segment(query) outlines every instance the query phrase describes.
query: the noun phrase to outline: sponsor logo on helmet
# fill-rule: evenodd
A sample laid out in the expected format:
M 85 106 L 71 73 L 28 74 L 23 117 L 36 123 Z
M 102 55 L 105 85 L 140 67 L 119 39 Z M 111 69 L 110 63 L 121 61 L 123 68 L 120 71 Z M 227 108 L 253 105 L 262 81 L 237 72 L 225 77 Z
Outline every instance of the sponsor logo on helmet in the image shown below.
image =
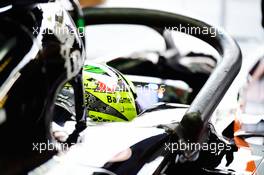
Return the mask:
M 117 84 L 110 85 L 110 86 L 104 83 L 105 82 L 97 81 L 92 81 L 88 83 L 85 83 L 84 85 L 86 89 L 91 89 L 95 91 L 93 92 L 107 93 L 124 92 L 128 92 L 130 91 L 130 87 L 125 84 L 122 80 L 119 80 Z
M 126 97 L 113 97 L 109 95 L 107 97 L 107 102 L 110 103 L 132 103 L 133 99 L 132 101 L 132 98 Z

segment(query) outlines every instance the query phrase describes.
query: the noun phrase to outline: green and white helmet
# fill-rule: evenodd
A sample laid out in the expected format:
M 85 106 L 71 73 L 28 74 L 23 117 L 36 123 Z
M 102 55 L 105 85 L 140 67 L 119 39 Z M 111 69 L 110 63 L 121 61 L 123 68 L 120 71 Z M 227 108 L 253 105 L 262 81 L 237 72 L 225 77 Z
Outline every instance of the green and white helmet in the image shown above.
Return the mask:
M 135 89 L 132 83 L 128 80 L 118 71 L 110 67 L 105 65 L 95 64 L 88 64 L 83 67 L 83 74 L 84 94 L 85 104 L 87 107 L 87 113 L 90 118 L 94 121 L 102 122 L 113 121 L 129 121 L 137 116 L 137 106 L 135 100 L 136 96 Z
M 83 66 L 83 79 L 84 95 L 85 105 L 87 109 L 87 116 L 91 118 L 91 120 L 98 122 L 126 121 L 130 121 L 137 116 L 139 109 L 135 101 L 136 97 L 135 89 L 133 84 L 128 80 L 118 71 L 108 66 L 99 64 L 90 64 Z M 70 118 L 75 115 L 75 107 L 74 100 L 73 87 L 68 83 L 66 83 L 58 95 L 55 103 L 58 111 L 58 116 L 54 118 L 59 124 L 61 119 Z M 59 117 L 61 115 L 65 117 Z

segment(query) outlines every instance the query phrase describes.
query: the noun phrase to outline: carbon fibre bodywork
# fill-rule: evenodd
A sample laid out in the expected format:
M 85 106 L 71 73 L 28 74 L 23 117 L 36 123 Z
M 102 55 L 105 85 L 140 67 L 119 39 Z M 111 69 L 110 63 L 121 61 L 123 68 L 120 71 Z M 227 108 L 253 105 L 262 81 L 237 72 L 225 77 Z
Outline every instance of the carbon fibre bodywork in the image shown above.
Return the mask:
M 0 170 L 1 174 L 17 174 L 22 171 L 27 171 L 31 168 L 50 158 L 56 151 L 52 150 L 48 151 L 41 155 L 33 150 L 33 144 L 40 143 L 45 143 L 51 139 L 50 130 L 50 124 L 52 120 L 52 115 L 55 97 L 59 89 L 66 81 L 71 79 L 80 72 L 84 59 L 84 46 L 73 20 L 69 14 L 60 4 L 55 2 L 53 3 L 25 6 L 13 6 L 0 14 L 0 21 L 1 25 L 0 32 L 0 109 L 0 136 L 1 140 L 0 151 Z

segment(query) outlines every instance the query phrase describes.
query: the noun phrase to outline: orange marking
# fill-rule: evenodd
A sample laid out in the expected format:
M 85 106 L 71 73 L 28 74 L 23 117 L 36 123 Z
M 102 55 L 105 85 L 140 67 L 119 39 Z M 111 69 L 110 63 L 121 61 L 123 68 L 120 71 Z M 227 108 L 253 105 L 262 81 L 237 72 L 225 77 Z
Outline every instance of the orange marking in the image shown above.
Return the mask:
M 246 171 L 253 172 L 255 171 L 256 167 L 256 165 L 254 161 L 253 160 L 248 162 L 246 167 Z
M 240 138 L 235 136 L 234 139 L 236 146 L 240 148 L 241 147 L 248 147 L 249 149 L 249 144 L 244 140 Z

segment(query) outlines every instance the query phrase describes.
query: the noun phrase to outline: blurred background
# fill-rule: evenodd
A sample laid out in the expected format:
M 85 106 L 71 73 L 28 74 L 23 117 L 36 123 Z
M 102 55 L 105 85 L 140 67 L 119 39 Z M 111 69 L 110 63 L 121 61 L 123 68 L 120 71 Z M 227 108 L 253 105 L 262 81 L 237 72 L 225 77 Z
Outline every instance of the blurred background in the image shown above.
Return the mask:
M 188 0 L 107 0 L 99 6 L 104 7 L 130 7 L 154 9 L 163 10 L 184 15 L 201 20 L 216 27 L 222 28 L 234 37 L 239 44 L 242 50 L 243 58 L 242 68 L 240 73 L 234 82 L 219 106 L 216 114 L 220 115 L 214 120 L 221 120 L 224 116 L 228 116 L 238 106 L 237 99 L 238 91 L 246 82 L 247 74 L 250 68 L 255 64 L 258 59 L 264 55 L 264 30 L 261 25 L 261 0 Z M 99 61 L 122 55 L 128 55 L 134 52 L 146 50 L 162 50 L 164 47 L 164 43 L 159 35 L 147 28 L 136 26 L 110 26 L 107 28 L 100 26 L 94 27 L 87 27 L 87 51 L 89 59 L 98 59 Z M 189 51 L 205 52 L 213 55 L 217 57 L 215 50 L 207 47 L 194 39 L 179 35 L 175 32 L 174 37 L 175 43 L 181 52 L 185 53 Z

